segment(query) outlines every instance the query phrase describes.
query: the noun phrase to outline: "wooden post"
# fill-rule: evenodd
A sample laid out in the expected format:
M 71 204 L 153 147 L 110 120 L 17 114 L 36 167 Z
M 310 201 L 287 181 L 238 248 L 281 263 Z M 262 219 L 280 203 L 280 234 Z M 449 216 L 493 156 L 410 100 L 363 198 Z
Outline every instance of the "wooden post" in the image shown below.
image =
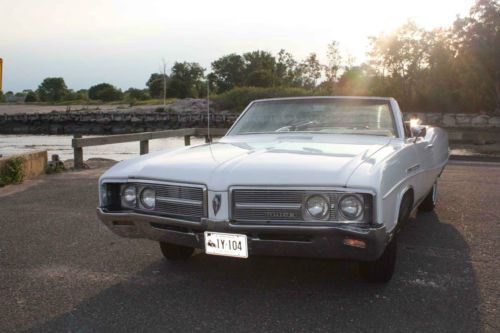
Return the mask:
M 74 168 L 77 169 L 82 169 L 84 168 L 83 153 L 83 148 L 81 147 L 74 147 Z M 73 138 L 76 139 L 82 138 L 82 135 L 80 134 L 75 134 L 74 133 Z
M 189 146 L 191 145 L 190 138 L 192 136 L 188 135 L 185 135 L 184 138 L 184 142 L 185 146 Z
M 144 141 L 140 141 L 140 155 L 148 154 L 149 152 L 149 140 L 142 140 Z

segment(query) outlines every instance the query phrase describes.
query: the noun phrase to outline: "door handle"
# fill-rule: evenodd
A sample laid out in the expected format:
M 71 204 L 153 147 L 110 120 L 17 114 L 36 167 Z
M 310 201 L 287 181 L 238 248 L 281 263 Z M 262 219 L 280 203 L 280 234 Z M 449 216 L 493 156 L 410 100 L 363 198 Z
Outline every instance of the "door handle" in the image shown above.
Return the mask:
M 428 149 L 432 149 L 434 147 L 433 144 L 429 144 L 424 148 Z

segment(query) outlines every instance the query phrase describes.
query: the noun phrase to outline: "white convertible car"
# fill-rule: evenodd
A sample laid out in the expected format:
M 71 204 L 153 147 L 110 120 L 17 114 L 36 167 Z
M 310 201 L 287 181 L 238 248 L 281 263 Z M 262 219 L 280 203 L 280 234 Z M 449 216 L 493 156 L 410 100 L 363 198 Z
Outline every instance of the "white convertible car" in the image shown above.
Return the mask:
M 100 178 L 100 202 L 97 212 L 101 221 L 119 236 L 157 240 L 166 259 L 187 260 L 197 248 L 208 254 L 246 258 L 250 255 L 344 258 L 360 261 L 360 274 L 369 281 L 388 282 L 393 275 L 397 249 L 397 232 L 414 210 L 429 211 L 434 208 L 437 198 L 437 180 L 447 163 L 449 154 L 447 133 L 438 128 L 405 124 L 397 102 L 391 98 L 357 97 L 303 97 L 257 100 L 250 104 L 223 138 L 219 142 L 186 147 L 173 151 L 153 153 L 118 163 Z

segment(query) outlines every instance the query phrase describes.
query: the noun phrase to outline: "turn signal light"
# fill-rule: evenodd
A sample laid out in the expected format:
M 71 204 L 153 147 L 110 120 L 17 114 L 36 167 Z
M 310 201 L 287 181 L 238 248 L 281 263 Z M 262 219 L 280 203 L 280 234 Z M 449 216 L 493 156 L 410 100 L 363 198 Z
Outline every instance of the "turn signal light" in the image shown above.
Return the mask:
M 360 248 L 366 248 L 366 243 L 363 241 L 355 239 L 345 238 L 343 242 L 345 245 Z

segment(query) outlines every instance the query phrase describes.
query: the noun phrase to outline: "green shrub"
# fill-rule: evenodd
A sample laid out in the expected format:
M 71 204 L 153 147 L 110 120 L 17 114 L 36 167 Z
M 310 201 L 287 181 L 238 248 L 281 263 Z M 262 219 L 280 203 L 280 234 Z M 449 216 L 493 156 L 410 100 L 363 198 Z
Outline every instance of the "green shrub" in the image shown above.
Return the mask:
M 0 172 L 0 186 L 4 186 L 10 184 L 16 184 L 20 183 L 24 180 L 24 176 L 23 165 L 25 161 L 22 157 L 14 157 L 7 160 L 4 166 Z
M 302 88 L 278 87 L 267 88 L 251 87 L 238 87 L 218 95 L 212 96 L 212 100 L 216 103 L 218 109 L 240 112 L 252 101 L 258 99 L 285 97 L 304 96 L 313 95 L 313 92 Z
M 49 162 L 45 171 L 46 171 L 47 174 L 51 174 L 58 173 L 65 171 L 66 169 L 63 162 L 59 161 L 55 162 Z
M 95 85 L 89 88 L 88 93 L 89 98 L 93 100 L 100 100 L 104 102 L 118 101 L 123 98 L 123 92 L 119 89 L 107 83 L 103 83 Z
M 30 90 L 30 91 L 27 92 L 25 100 L 26 103 L 38 102 L 38 97 L 36 93 L 36 92 Z

